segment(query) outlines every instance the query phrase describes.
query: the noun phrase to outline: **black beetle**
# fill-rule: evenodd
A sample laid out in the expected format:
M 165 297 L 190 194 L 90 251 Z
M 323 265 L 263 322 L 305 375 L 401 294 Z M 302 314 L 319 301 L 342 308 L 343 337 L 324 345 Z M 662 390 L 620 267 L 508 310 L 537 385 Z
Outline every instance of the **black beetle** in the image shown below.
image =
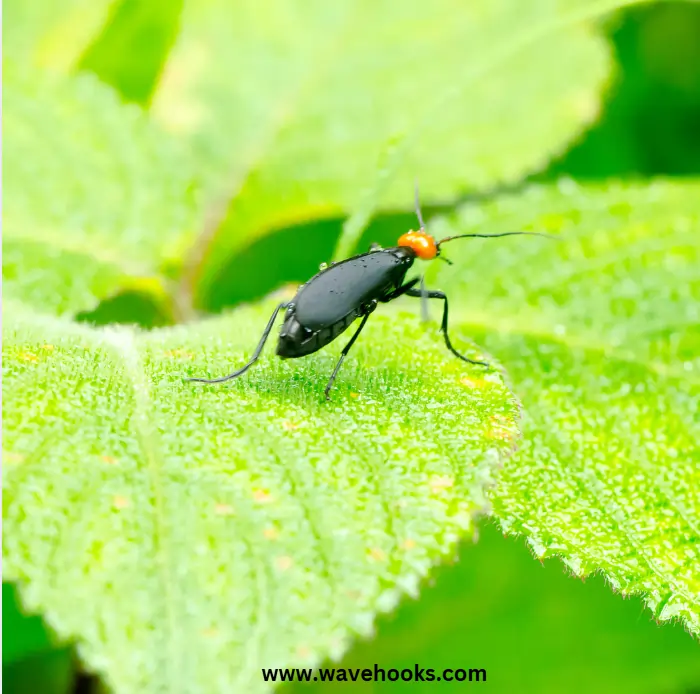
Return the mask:
M 486 362 L 472 360 L 456 351 L 448 337 L 448 301 L 444 292 L 416 287 L 419 277 L 404 281 L 416 258 L 428 260 L 440 257 L 441 244 L 454 239 L 471 237 L 490 238 L 517 235 L 549 236 L 533 232 L 508 232 L 492 234 L 465 234 L 444 238 L 438 242 L 426 232 L 418 202 L 418 192 L 416 187 L 416 212 L 420 226 L 419 231 L 410 231 L 400 237 L 396 247 L 382 249 L 374 243 L 370 251 L 333 264 L 323 269 L 300 287 L 291 301 L 279 304 L 271 315 L 251 359 L 242 367 L 229 375 L 215 379 L 191 378 L 186 380 L 207 383 L 219 383 L 241 376 L 257 361 L 280 310 L 286 309 L 283 325 L 280 332 L 276 353 L 280 358 L 299 358 L 316 352 L 334 340 L 358 318 L 362 319 L 355 333 L 343 349 L 325 389 L 326 400 L 344 359 L 379 303 L 386 303 L 403 295 L 444 300 L 441 328 L 447 348 L 457 357 L 469 363 L 489 366 Z

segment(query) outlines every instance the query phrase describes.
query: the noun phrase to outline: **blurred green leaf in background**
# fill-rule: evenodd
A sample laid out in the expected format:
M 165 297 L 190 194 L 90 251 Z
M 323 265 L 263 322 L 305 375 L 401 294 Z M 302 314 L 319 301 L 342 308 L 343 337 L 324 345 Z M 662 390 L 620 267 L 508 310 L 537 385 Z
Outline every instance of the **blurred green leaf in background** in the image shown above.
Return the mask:
M 285 690 L 295 694 L 346 691 L 459 692 L 470 686 L 492 692 L 521 692 L 525 694 L 647 692 L 695 692 L 700 676 L 698 646 L 679 625 L 658 628 L 638 599 L 620 600 L 598 575 L 579 582 L 564 573 L 557 559 L 536 563 L 522 542 L 503 537 L 498 528 L 486 523 L 476 545 L 464 544 L 453 565 L 442 567 L 417 602 L 407 602 L 393 615 L 379 619 L 376 639 L 359 642 L 335 667 L 363 668 L 377 663 L 386 668 L 414 668 L 415 663 L 440 670 L 447 668 L 484 668 L 487 672 L 486 683 L 355 683 L 351 685 L 293 685 Z
M 3 681 L 10 692 L 267 692 L 259 668 L 308 665 L 343 656 L 347 667 L 486 667 L 491 692 L 602 691 L 688 694 L 700 687 L 700 475 L 698 402 L 700 397 L 700 4 L 615 0 L 540 2 L 343 2 L 101 1 L 8 0 L 4 5 L 3 456 L 4 570 L 3 599 Z M 455 341 L 475 356 L 488 349 L 494 369 L 467 368 L 444 353 L 439 334 L 419 325 L 416 303 L 406 299 L 374 316 L 341 373 L 330 406 L 319 397 L 340 345 L 297 363 L 281 363 L 270 354 L 246 378 L 221 388 L 192 388 L 183 375 L 217 375 L 244 361 L 275 303 L 272 298 L 219 317 L 197 320 L 309 278 L 322 261 L 394 239 L 416 223 L 411 207 L 416 176 L 431 231 L 440 236 L 478 231 L 548 231 L 563 240 L 456 241 L 444 250 L 455 265 L 430 268 L 427 280 L 449 293 Z M 475 532 L 474 515 L 488 508 L 494 517 L 477 545 L 462 544 L 457 566 L 433 569 Z M 524 536 L 537 558 L 551 557 L 543 571 L 517 540 L 504 539 L 497 529 Z M 376 622 L 377 615 L 394 609 L 404 593 L 419 598 Z
M 227 200 L 215 224 L 200 241 L 202 267 L 198 270 L 200 306 L 217 277 L 221 261 L 254 239 L 295 222 L 347 212 L 357 206 L 364 188 L 371 186 L 387 143 L 399 138 L 395 170 L 377 203 L 381 209 L 403 207 L 415 176 L 420 175 L 423 199 L 449 201 L 459 192 L 515 179 L 540 167 L 550 155 L 561 150 L 598 112 L 598 95 L 609 67 L 609 49 L 598 33 L 582 20 L 604 12 L 577 0 L 564 2 L 555 14 L 540 4 L 490 3 L 467 4 L 448 0 L 429 4 L 418 2 L 277 2 L 273 11 L 254 2 L 233 3 L 221 2 L 186 4 L 182 30 L 153 101 L 154 116 L 166 127 L 191 139 L 211 182 L 211 191 Z M 538 118 L 525 120 L 518 114 L 537 109 Z

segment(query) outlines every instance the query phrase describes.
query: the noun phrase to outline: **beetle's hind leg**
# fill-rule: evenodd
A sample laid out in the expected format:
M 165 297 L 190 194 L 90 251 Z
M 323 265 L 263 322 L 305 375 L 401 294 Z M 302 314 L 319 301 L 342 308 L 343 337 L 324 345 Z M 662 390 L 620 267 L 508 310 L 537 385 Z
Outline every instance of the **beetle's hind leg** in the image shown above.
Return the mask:
M 331 399 L 329 394 L 338 373 L 345 358 L 364 327 L 370 315 L 375 309 L 377 305 L 377 301 L 373 301 L 362 318 L 360 325 L 352 337 L 343 349 L 336 365 L 333 371 L 325 389 L 325 396 L 326 400 Z
M 429 299 L 442 299 L 444 303 L 443 315 L 442 319 L 441 328 L 447 348 L 457 357 L 469 363 L 489 367 L 488 363 L 483 361 L 473 360 L 459 353 L 452 345 L 448 335 L 448 301 L 447 297 L 443 292 L 436 290 L 426 290 L 416 289 L 411 287 L 404 293 L 408 296 L 421 298 L 425 297 Z
M 265 328 L 258 344 L 250 360 L 241 368 L 226 376 L 212 379 L 200 378 L 196 377 L 185 379 L 191 382 L 214 383 L 219 383 L 227 381 L 242 375 L 257 361 L 269 336 L 277 316 L 280 310 L 287 308 L 288 303 L 284 302 L 276 307 L 269 320 Z

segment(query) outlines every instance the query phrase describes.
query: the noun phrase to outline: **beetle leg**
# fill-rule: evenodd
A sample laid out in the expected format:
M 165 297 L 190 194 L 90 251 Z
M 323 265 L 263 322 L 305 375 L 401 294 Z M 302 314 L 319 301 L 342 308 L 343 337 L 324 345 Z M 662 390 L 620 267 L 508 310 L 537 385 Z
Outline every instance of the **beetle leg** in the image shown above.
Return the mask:
M 197 378 L 188 378 L 187 381 L 191 381 L 207 383 L 220 383 L 238 377 L 247 371 L 258 359 L 273 327 L 274 323 L 279 311 L 288 307 L 288 303 L 285 302 L 280 304 L 276 307 L 267 324 L 251 359 L 242 367 L 236 371 L 226 376 L 213 379 Z
M 409 293 L 412 288 L 419 282 L 419 278 L 414 278 L 392 292 L 390 293 L 380 300 L 384 303 L 391 301 L 405 294 Z
M 405 292 L 407 296 L 420 297 L 424 296 L 430 299 L 442 299 L 444 302 L 444 307 L 441 328 L 447 348 L 457 357 L 467 362 L 478 365 L 489 366 L 487 362 L 473 360 L 459 353 L 451 344 L 448 334 L 448 301 L 447 297 L 442 291 L 435 290 L 422 291 L 419 289 L 410 288 Z
M 326 401 L 330 399 L 329 394 L 337 375 L 346 356 L 363 329 L 370 315 L 375 309 L 377 305 L 377 301 L 372 301 L 366 309 L 359 326 L 355 333 L 346 345 L 341 352 L 339 359 L 332 373 L 325 390 Z

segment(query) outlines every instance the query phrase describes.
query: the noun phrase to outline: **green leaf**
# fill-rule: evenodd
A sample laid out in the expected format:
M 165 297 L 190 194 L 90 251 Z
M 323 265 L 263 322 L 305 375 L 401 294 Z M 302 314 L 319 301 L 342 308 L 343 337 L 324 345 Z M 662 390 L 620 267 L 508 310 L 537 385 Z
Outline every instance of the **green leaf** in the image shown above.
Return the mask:
M 100 299 L 123 287 L 141 287 L 161 297 L 166 293 L 161 271 L 169 256 L 179 252 L 195 217 L 196 186 L 178 146 L 146 120 L 139 108 L 120 105 L 114 92 L 89 75 L 69 80 L 6 64 L 4 72 L 4 164 L 11 173 L 6 179 L 3 212 L 3 271 L 5 295 L 56 313 L 90 309 Z
M 39 617 L 24 615 L 19 606 L 15 588 L 11 584 L 3 582 L 2 587 L 3 621 L 2 627 L 4 645 L 2 651 L 3 664 L 13 661 L 17 661 L 32 655 L 50 650 L 55 645 Z
M 340 347 L 292 364 L 269 354 L 246 377 L 223 387 L 182 382 L 185 375 L 216 375 L 244 362 L 273 307 L 271 303 L 200 324 L 139 334 L 127 329 L 96 330 L 8 304 L 4 320 L 4 576 L 19 583 L 27 607 L 42 611 L 58 635 L 78 639 L 79 653 L 118 692 L 263 691 L 260 668 L 312 662 L 342 653 L 351 636 L 370 632 L 375 614 L 392 608 L 402 593 L 416 594 L 420 578 L 473 528 L 473 516 L 485 504 L 485 488 L 517 434 L 518 409 L 497 372 L 470 366 L 446 355 L 440 335 L 423 331 L 414 315 L 373 318 L 341 372 L 330 404 L 322 396 Z
M 106 25 L 80 60 L 79 69 L 92 71 L 102 80 L 117 89 L 124 99 L 145 105 L 149 103 L 170 47 L 176 37 L 183 0 L 151 0 L 145 3 L 138 0 L 120 0 L 115 5 L 110 22 Z
M 560 152 L 598 114 L 599 94 L 609 72 L 609 48 L 586 22 L 629 2 L 565 0 L 553 11 L 550 4 L 507 2 L 403 2 L 299 2 L 281 0 L 270 6 L 216 0 L 186 3 L 182 29 L 153 102 L 153 115 L 173 130 L 190 137 L 207 172 L 211 196 L 218 206 L 202 233 L 184 289 L 206 297 L 222 265 L 234 250 L 273 230 L 305 220 L 342 213 L 364 205 L 378 168 L 388 167 L 393 174 L 377 202 L 378 209 L 412 206 L 414 178 L 419 177 L 424 202 L 448 201 L 462 191 L 520 179 L 526 173 L 542 168 L 553 154 Z M 394 142 L 400 142 L 387 163 L 384 152 Z
M 647 186 L 580 187 L 565 181 L 558 187 L 534 188 L 523 196 L 503 198 L 483 207 L 466 206 L 453 217 L 431 226 L 436 235 L 514 230 L 547 231 L 561 235 L 561 243 L 532 238 L 453 241 L 442 250 L 456 265 L 439 268 L 438 285 L 449 293 L 470 334 L 503 362 L 526 409 L 523 444 L 518 454 L 508 461 L 492 498 L 493 510 L 505 531 L 525 534 L 539 556 L 559 555 L 577 575 L 602 571 L 615 589 L 624 594 L 640 593 L 659 619 L 681 619 L 694 634 L 700 633 L 700 547 L 700 418 L 698 414 L 700 354 L 700 182 L 656 182 Z
M 28 2 L 24 0 L 7 0 L 3 4 L 3 55 L 11 57 L 15 62 L 66 72 L 74 68 L 83 52 L 95 34 L 107 19 L 111 6 L 115 4 L 115 0 L 50 0 Z
M 2 582 L 2 634 L 3 638 L 2 659 L 2 681 L 3 691 L 12 694 L 25 694 L 29 692 L 40 692 L 44 694 L 68 694 L 74 686 L 74 661 L 71 649 L 58 646 L 39 617 L 25 615 L 19 603 L 15 586 Z
M 2 673 L 3 683 L 3 693 L 8 694 L 24 694 L 36 692 L 43 694 L 71 694 L 76 691 L 77 687 L 74 656 L 71 649 L 64 648 L 44 652 L 26 659 L 4 664 Z

